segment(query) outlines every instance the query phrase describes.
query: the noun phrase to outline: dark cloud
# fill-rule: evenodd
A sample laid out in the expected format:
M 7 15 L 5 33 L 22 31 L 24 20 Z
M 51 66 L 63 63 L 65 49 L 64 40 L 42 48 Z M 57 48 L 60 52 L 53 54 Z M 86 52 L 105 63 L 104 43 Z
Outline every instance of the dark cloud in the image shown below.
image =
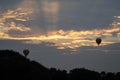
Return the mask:
M 5 11 L 7 11 L 9 9 L 14 9 L 24 0 L 1 0 L 0 3 L 0 10 Z
M 56 25 L 57 29 L 62 29 L 67 30 L 72 29 L 76 30 L 87 29 L 102 28 L 109 27 L 109 24 L 111 24 L 114 18 L 114 16 L 118 16 L 120 13 L 119 8 L 120 10 L 119 1 L 115 0 L 91 0 L 93 1 L 85 0 L 55 0 L 59 2 L 60 6 L 58 17 L 58 21 Z M 45 0 L 36 1 L 37 3 L 35 8 L 38 8 L 40 11 L 36 14 L 37 18 L 27 23 L 33 26 L 37 26 L 44 30 L 45 32 L 47 29 L 49 24 L 48 23 L 45 18 L 46 15 L 43 15 L 46 13 L 42 11 L 42 6 L 41 2 Z M 6 0 L 2 0 L 0 3 L 2 11 L 3 10 L 10 9 L 14 8 L 24 0 L 9 0 L 11 1 Z M 53 2 L 51 1 L 50 1 L 48 2 Z M 52 24 L 51 26 L 53 26 Z
M 111 1 L 105 0 L 107 1 L 101 0 L 94 0 L 90 1 L 86 0 L 81 0 L 77 1 L 79 0 L 72 1 L 72 0 L 71 1 L 65 0 L 67 1 L 62 1 L 61 3 L 62 7 L 61 5 L 60 18 L 60 24 L 62 25 L 58 26 L 62 29 L 62 28 L 69 29 L 87 29 L 102 28 L 107 27 L 112 23 L 113 19 L 113 18 L 115 15 L 119 15 L 120 13 L 119 9 L 120 7 L 117 1 L 115 0 L 116 1 L 110 0 Z

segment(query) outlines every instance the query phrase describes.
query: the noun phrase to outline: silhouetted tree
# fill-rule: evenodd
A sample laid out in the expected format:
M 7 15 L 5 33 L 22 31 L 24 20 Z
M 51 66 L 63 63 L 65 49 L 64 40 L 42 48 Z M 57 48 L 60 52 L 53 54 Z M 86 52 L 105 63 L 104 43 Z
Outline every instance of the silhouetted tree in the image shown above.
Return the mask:
M 111 72 L 107 72 L 109 73 L 106 73 L 105 78 L 104 80 L 115 80 L 115 74 Z
M 100 74 L 100 76 L 101 80 L 105 80 L 105 78 L 106 72 L 104 71 L 103 70 Z
M 63 70 L 58 70 L 55 68 L 51 68 L 50 71 L 51 76 L 52 80 L 68 80 L 67 77 L 67 71 Z
M 72 70 L 71 70 L 69 74 L 69 80 L 99 80 L 99 73 L 97 72 L 88 70 L 84 68 L 77 68 Z
M 120 72 L 117 72 L 115 76 L 116 78 L 116 80 L 120 80 Z

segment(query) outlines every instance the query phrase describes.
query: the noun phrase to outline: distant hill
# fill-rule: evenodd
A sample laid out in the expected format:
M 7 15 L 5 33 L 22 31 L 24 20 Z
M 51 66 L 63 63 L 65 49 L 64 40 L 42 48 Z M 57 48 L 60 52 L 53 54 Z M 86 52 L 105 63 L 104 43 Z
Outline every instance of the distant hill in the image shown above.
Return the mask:
M 21 55 L 17 52 L 10 50 L 0 50 L 0 80 L 2 79 L 5 80 L 25 80 L 23 79 L 28 80 L 34 80 L 41 79 L 41 78 L 45 80 L 46 79 L 49 77 L 48 69 L 42 65 L 34 61 L 30 61 L 30 60 Z
M 104 71 L 100 73 L 95 71 L 93 71 L 83 68 L 76 68 L 72 70 L 71 69 L 69 73 L 68 74 L 66 70 L 60 70 L 55 68 L 51 68 L 49 69 L 45 67 L 39 63 L 35 61 L 32 61 L 23 56 L 17 52 L 16 52 L 12 50 L 0 50 L 0 80 L 120 80 L 120 72 L 115 73 L 109 72 L 104 72 Z

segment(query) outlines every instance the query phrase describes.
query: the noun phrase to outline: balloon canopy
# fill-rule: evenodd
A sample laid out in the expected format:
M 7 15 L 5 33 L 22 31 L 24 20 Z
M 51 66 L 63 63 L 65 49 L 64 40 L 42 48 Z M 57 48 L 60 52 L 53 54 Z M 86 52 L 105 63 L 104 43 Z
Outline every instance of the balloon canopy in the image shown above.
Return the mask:
M 25 57 L 29 54 L 29 50 L 28 49 L 24 49 L 23 52 L 23 53 Z
M 97 44 L 100 45 L 102 41 L 102 39 L 101 38 L 97 38 L 96 41 Z

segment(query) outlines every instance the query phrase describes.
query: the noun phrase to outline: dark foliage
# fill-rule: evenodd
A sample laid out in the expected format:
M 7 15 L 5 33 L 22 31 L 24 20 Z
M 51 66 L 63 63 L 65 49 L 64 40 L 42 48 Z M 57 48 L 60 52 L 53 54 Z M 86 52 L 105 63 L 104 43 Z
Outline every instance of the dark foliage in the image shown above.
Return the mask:
M 71 70 L 70 71 L 68 74 L 66 70 L 61 70 L 54 68 L 47 69 L 49 68 L 47 68 L 35 61 L 32 61 L 21 55 L 17 52 L 10 50 L 0 50 L 0 80 L 120 80 L 120 72 L 115 73 L 109 72 L 108 73 L 103 71 L 100 73 L 93 71 L 83 68 L 78 68 Z
M 41 79 L 46 80 L 48 80 L 49 76 L 48 78 L 49 75 L 48 74 L 48 69 L 43 66 L 40 64 L 34 61 L 30 61 L 30 60 L 25 58 L 25 57 L 21 55 L 17 52 L 15 52 L 11 50 L 1 50 L 0 53 L 0 79 L 5 80 L 25 80 L 23 79 L 28 80 L 35 80 L 43 78 Z
M 88 70 L 84 68 L 77 68 L 79 69 L 74 69 L 70 71 L 69 76 L 69 80 L 99 80 L 100 77 L 98 72 Z

